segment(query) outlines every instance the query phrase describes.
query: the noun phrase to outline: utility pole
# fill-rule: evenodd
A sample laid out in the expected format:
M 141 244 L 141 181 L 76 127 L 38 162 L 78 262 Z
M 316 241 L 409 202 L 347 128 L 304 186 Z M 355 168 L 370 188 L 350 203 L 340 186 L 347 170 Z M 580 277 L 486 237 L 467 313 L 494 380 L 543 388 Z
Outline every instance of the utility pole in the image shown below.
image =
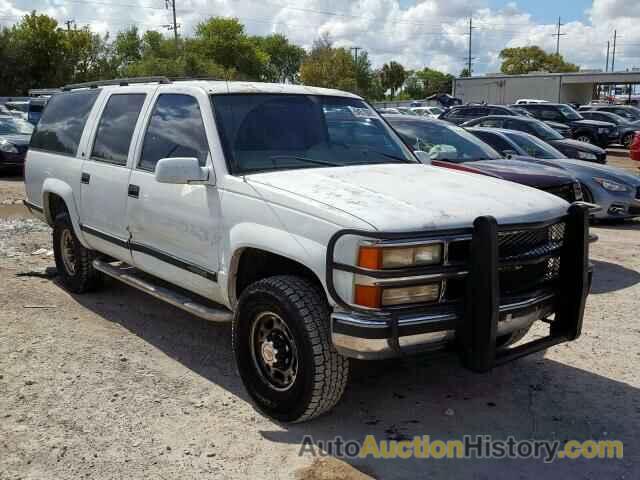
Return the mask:
M 561 28 L 564 24 L 561 23 L 561 17 L 559 17 L 558 20 L 557 29 L 557 33 L 552 35 L 553 36 L 557 37 L 556 53 L 559 57 L 560 51 L 560 37 L 566 35 L 566 34 L 561 33 Z
M 472 75 L 472 41 L 473 23 L 472 16 L 470 16 L 469 21 L 469 34 L 468 32 L 469 37 L 468 50 L 468 67 L 467 65 L 469 77 L 473 76 Z
M 609 71 L 609 67 L 610 49 L 610 41 L 608 41 L 607 44 L 606 64 L 606 66 L 605 72 L 607 72 Z
M 612 62 L 611 71 L 614 72 L 615 72 L 615 58 L 616 54 L 617 38 L 617 30 L 614 30 L 613 50 L 612 58 Z
M 176 7 L 175 0 L 165 0 L 165 4 L 167 11 L 171 6 L 173 18 L 173 25 L 168 26 L 169 30 L 173 30 L 174 34 L 175 47 L 177 53 L 178 45 L 178 27 L 176 15 Z
M 358 58 L 358 53 L 361 49 L 362 51 L 362 47 L 351 47 L 350 49 L 353 53 L 354 51 L 354 61 L 357 66 Z
M 71 26 L 73 23 L 74 27 L 74 31 L 75 29 L 75 20 L 71 19 L 64 22 L 66 24 L 67 28 L 67 32 L 70 32 L 71 30 Z
M 354 56 L 355 74 L 356 91 L 359 91 L 358 80 L 358 52 L 363 48 L 361 47 L 352 47 L 351 46 L 350 51 L 354 52 Z

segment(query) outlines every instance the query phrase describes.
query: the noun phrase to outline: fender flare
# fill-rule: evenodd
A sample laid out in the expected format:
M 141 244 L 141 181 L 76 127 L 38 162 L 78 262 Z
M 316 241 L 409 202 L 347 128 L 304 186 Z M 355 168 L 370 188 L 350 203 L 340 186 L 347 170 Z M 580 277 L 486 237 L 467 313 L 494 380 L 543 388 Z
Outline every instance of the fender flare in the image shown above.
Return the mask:
M 70 185 L 58 179 L 52 178 L 48 178 L 43 182 L 42 193 L 42 199 L 43 213 L 46 221 L 52 228 L 55 220 L 50 209 L 50 195 L 54 194 L 62 198 L 66 206 L 76 235 L 82 245 L 86 248 L 90 248 L 86 242 L 82 233 L 79 214 L 75 200 L 73 190 Z
M 227 273 L 224 278 L 220 278 L 222 288 L 226 288 L 230 305 L 234 305 L 236 301 L 235 282 L 240 259 L 244 251 L 249 248 L 260 250 L 283 257 L 300 264 L 312 272 L 320 282 L 329 300 L 327 288 L 326 290 L 325 268 L 326 246 L 313 240 L 282 230 L 263 225 L 242 223 L 233 227 L 229 233 L 228 242 L 230 255 L 226 261 L 225 269 Z

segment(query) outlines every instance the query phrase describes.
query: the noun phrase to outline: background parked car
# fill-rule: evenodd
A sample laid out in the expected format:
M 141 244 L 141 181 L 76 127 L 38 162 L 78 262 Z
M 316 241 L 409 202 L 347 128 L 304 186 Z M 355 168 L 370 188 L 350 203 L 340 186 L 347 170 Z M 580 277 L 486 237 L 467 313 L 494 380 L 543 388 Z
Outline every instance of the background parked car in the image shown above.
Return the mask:
M 0 116 L 0 171 L 12 169 L 17 170 L 23 167 L 25 157 L 34 128 L 31 124 L 21 119 L 10 116 Z
M 607 155 L 605 150 L 592 144 L 582 142 L 564 137 L 546 123 L 533 118 L 524 117 L 502 116 L 490 116 L 466 122 L 461 126 L 465 127 L 476 127 L 499 128 L 521 131 L 533 135 L 550 144 L 569 158 L 591 162 L 605 164 Z
M 531 104 L 521 105 L 521 107 L 526 109 L 536 118 L 543 121 L 550 121 L 564 124 L 568 126 L 572 129 L 574 139 L 587 143 L 591 143 L 605 148 L 609 145 L 618 141 L 619 135 L 618 130 L 616 125 L 610 123 L 591 120 L 587 120 L 580 115 L 576 110 L 569 106 L 564 104 L 556 104 L 547 103 L 543 104 Z
M 502 157 L 497 151 L 464 129 L 444 122 L 423 117 L 411 117 L 393 115 L 385 117 L 408 145 L 416 151 L 419 150 L 428 152 L 432 160 L 432 165 L 486 175 L 511 181 L 542 190 L 560 197 L 569 202 L 583 199 L 579 182 L 569 173 L 560 169 Z
M 488 116 L 521 116 L 533 118 L 533 115 L 523 108 L 519 106 L 485 105 L 464 105 L 466 106 L 456 107 L 442 114 L 439 118 L 450 122 L 459 125 L 468 121 Z M 572 138 L 572 129 L 562 123 L 548 122 L 546 123 L 565 137 Z
M 420 116 L 425 116 L 433 118 L 437 118 L 445 112 L 445 109 L 438 107 L 428 106 L 426 107 L 418 107 L 412 108 L 412 111 Z
M 10 111 L 11 115 L 24 120 L 27 120 L 28 105 L 28 101 L 13 101 L 5 103 L 5 107 Z
M 639 161 L 640 163 L 640 132 L 636 134 L 631 146 L 630 147 L 630 156 L 632 160 Z
M 529 99 L 520 99 L 516 101 L 516 105 L 535 104 L 540 104 L 549 103 L 549 102 L 545 100 Z
M 523 132 L 503 129 L 471 128 L 469 131 L 504 155 L 510 155 L 520 160 L 527 161 L 534 161 L 546 165 L 564 169 L 569 172 L 581 182 L 583 196 L 585 201 L 599 205 L 601 209 L 594 211 L 593 218 L 602 219 L 620 219 L 640 216 L 640 176 L 633 175 L 623 170 L 608 166 L 599 165 L 567 159 L 563 154 L 541 139 Z
M 631 121 L 614 113 L 603 111 L 596 110 L 592 111 L 584 111 L 580 112 L 583 117 L 590 120 L 595 120 L 607 122 L 617 125 L 619 133 L 619 143 L 628 149 L 633 141 L 636 131 L 640 131 L 640 121 Z
M 29 100 L 27 119 L 31 124 L 36 125 L 39 121 L 42 115 L 42 112 L 48 101 L 48 97 L 40 97 Z
M 590 104 L 592 105 L 581 106 L 579 110 L 581 114 L 585 111 L 596 111 L 607 112 L 615 114 L 625 118 L 630 121 L 640 121 L 640 108 L 632 106 L 619 105 L 601 104 Z
M 387 107 L 385 108 L 379 108 L 377 109 L 378 113 L 383 114 L 403 114 L 396 108 Z

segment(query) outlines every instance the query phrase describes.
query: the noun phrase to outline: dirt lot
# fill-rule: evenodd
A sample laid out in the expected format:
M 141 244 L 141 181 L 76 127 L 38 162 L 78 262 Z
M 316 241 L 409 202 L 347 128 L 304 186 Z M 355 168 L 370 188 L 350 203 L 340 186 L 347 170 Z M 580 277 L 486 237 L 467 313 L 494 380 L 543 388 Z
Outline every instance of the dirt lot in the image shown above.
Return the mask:
M 344 400 L 330 415 L 300 426 L 281 426 L 253 411 L 236 373 L 230 346 L 230 328 L 201 321 L 123 285 L 109 282 L 105 291 L 83 296 L 69 295 L 56 281 L 48 227 L 30 218 L 19 204 L 24 194 L 20 179 L 0 179 L 0 479 L 157 478 L 303 478 L 307 479 L 366 478 L 351 467 L 376 478 L 423 478 L 526 479 L 549 478 L 640 479 L 640 322 L 640 222 L 594 227 L 601 240 L 591 250 L 596 269 L 594 288 L 588 306 L 582 338 L 479 376 L 462 370 L 457 360 L 447 355 L 381 363 L 356 363 Z M 337 436 L 360 441 L 369 433 L 380 439 L 430 435 L 434 439 L 458 438 L 465 434 L 482 434 L 520 439 L 618 439 L 625 442 L 624 460 L 561 460 L 549 466 L 541 461 L 489 460 L 384 460 L 322 461 L 309 470 L 313 457 L 298 455 L 302 436 L 309 434 L 318 442 Z

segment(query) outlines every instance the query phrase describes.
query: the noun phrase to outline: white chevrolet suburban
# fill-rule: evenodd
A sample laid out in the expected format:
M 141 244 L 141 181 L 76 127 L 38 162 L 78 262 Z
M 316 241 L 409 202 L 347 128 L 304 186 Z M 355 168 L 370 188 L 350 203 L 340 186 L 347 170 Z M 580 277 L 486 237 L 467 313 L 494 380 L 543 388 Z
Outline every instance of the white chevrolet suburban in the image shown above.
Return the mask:
M 25 165 L 26 206 L 52 227 L 56 266 L 65 287 L 78 294 L 98 288 L 105 274 L 205 319 L 233 322 L 233 346 L 239 372 L 252 400 L 262 412 L 282 422 L 306 421 L 331 409 L 339 401 L 348 379 L 349 358 L 374 360 L 449 348 L 459 353 L 464 366 L 478 372 L 579 336 L 589 283 L 587 209 L 543 192 L 505 181 L 424 165 L 438 152 L 416 152 L 421 162 L 367 102 L 351 93 L 299 86 L 217 81 L 170 81 L 161 77 L 71 85 L 51 98 L 32 138 Z M 532 342 L 515 344 L 537 320 L 549 323 L 549 334 Z

